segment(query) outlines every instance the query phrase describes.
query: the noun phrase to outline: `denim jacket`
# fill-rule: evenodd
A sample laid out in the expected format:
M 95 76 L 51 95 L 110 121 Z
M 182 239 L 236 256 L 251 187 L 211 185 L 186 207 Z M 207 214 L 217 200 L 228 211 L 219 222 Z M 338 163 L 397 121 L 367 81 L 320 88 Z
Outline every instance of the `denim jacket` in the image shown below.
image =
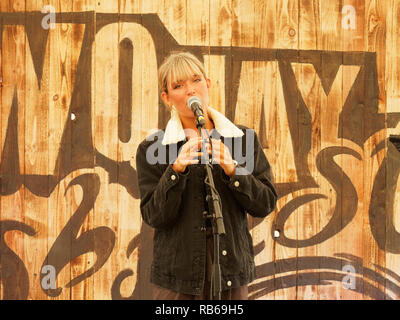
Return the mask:
M 205 279 L 206 239 L 204 212 L 211 211 L 212 204 L 205 200 L 209 190 L 204 181 L 206 174 L 204 164 L 189 165 L 184 173 L 176 173 L 172 167 L 180 149 L 187 140 L 165 145 L 161 143 L 164 131 L 160 130 L 141 142 L 137 150 L 136 161 L 140 194 L 141 198 L 140 207 L 143 220 L 154 229 L 154 237 L 153 260 L 151 268 L 151 282 L 159 286 L 182 293 L 196 295 L 202 292 Z M 238 125 L 245 135 L 239 138 L 226 138 L 214 129 L 212 137 L 221 140 L 230 150 L 232 156 L 238 163 L 234 177 L 229 178 L 218 164 L 214 164 L 212 169 L 214 183 L 221 199 L 223 219 L 226 234 L 220 236 L 220 257 L 222 284 L 222 290 L 243 286 L 255 279 L 254 253 L 252 239 L 248 228 L 247 213 L 255 217 L 265 217 L 274 210 L 278 198 L 271 180 L 270 167 L 254 130 Z

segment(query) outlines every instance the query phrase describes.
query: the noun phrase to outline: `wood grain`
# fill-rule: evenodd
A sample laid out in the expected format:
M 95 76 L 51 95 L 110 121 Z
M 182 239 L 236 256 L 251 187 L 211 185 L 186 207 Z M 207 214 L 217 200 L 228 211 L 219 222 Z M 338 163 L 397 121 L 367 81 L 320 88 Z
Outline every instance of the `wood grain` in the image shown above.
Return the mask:
M 387 3 L 386 28 L 386 63 L 385 76 L 387 80 L 386 85 L 386 113 L 398 112 L 399 96 L 399 74 L 398 72 L 400 65 L 398 49 L 399 45 L 399 36 L 400 9 L 398 1 L 391 1 Z M 397 176 L 397 185 L 393 189 L 395 196 L 393 203 L 391 203 L 388 198 L 386 203 L 388 212 L 392 207 L 393 217 L 388 216 L 386 225 L 390 224 L 390 218 L 393 218 L 393 223 L 396 230 L 399 230 L 400 222 L 395 212 L 400 212 L 400 178 Z M 392 252 L 386 251 L 386 268 L 389 270 L 396 270 L 398 265 L 400 264 L 400 255 L 396 254 Z M 386 294 L 394 299 L 398 299 L 391 291 L 387 281 L 386 280 L 385 289 Z M 396 129 L 387 129 L 387 135 L 399 133 L 399 124 Z M 393 169 L 387 166 L 387 177 L 389 178 L 394 175 Z M 395 277 L 387 271 L 386 278 L 390 281 L 395 281 Z M 393 240 L 393 235 L 387 235 L 386 242 Z
M 275 295 L 275 299 L 292 300 L 299 298 L 297 293 L 298 287 L 298 278 L 296 269 L 297 265 L 298 249 L 295 247 L 290 247 L 276 243 L 274 249 L 274 253 L 275 261 L 281 261 L 276 264 Z M 276 5 L 275 28 L 275 47 L 286 49 L 299 49 L 299 11 L 300 9 L 298 1 L 277 1 Z M 288 159 L 292 156 L 290 148 L 291 144 L 300 137 L 289 135 L 288 126 L 286 126 L 287 114 L 287 108 L 283 108 L 282 96 L 278 96 L 280 108 L 277 111 L 277 120 L 280 136 L 275 137 L 281 143 L 276 146 L 277 157 L 280 162 L 280 155 L 284 148 Z M 277 230 L 281 238 L 284 234 L 287 238 L 297 240 L 299 236 L 298 231 L 298 216 L 295 211 L 286 222 L 283 230 Z M 282 164 L 276 172 L 277 177 L 280 177 L 282 182 L 290 182 L 298 178 L 292 166 L 287 167 Z M 297 197 L 299 193 L 294 191 L 278 200 L 276 211 L 279 213 L 284 207 L 288 203 Z M 294 277 L 295 281 L 290 281 L 286 274 L 286 269 L 291 271 L 288 275 Z M 288 175 L 285 171 L 290 172 Z
M 387 137 L 399 133 L 399 32 L 400 6 L 397 0 L 210 0 L 206 1 L 186 0 L 78 0 L 5 0 L 0 2 L 0 143 L 1 161 L 0 234 L 5 241 L 1 248 L 0 270 L 11 269 L 11 277 L 0 281 L 0 298 L 84 300 L 103 299 L 150 299 L 153 292 L 149 280 L 153 231 L 141 219 L 135 162 L 136 148 L 152 129 L 163 127 L 170 116 L 158 99 L 157 66 L 171 49 L 184 49 L 202 56 L 211 83 L 209 104 L 236 122 L 254 129 L 272 168 L 275 184 L 281 193 L 275 211 L 265 219 L 249 218 L 259 275 L 250 286 L 250 299 L 399 299 L 399 255 L 396 251 L 399 223 L 396 213 L 399 209 L 398 153 Z M 56 285 L 60 292 L 42 289 L 43 266 L 57 266 Z M 42 28 L 44 5 L 52 5 L 57 13 L 54 28 Z M 346 267 L 354 267 L 356 288 L 345 288 L 342 279 L 349 279 Z M 158 18 L 172 38 L 159 39 Z M 327 227 L 336 231 L 323 238 Z
M 119 23 L 112 23 L 95 30 L 95 43 L 92 50 L 93 59 L 92 63 L 93 71 L 92 104 L 94 145 L 97 151 L 103 155 L 115 161 L 118 161 L 118 129 L 117 125 L 118 105 L 118 70 L 119 46 Z M 119 220 L 118 193 L 117 187 L 110 182 L 110 176 L 102 168 L 96 167 L 94 171 L 100 179 L 101 183 L 101 191 L 98 196 L 94 205 L 94 222 L 95 227 L 106 226 L 115 232 L 118 226 Z M 111 286 L 114 280 L 113 275 L 115 269 L 118 263 L 117 256 L 113 253 L 107 260 L 99 272 L 93 275 L 94 287 L 94 299 L 102 300 L 111 298 Z M 119 12 L 119 1 L 103 1 L 96 4 L 96 13 L 101 12 Z M 102 243 L 100 242 L 95 245 L 101 247 Z
M 311 116 L 311 149 L 308 156 L 308 164 L 311 175 L 320 188 L 307 191 L 303 194 L 317 194 L 322 193 L 321 186 L 323 185 L 322 176 L 318 170 L 315 160 L 321 149 L 322 139 L 321 135 L 322 109 L 323 94 L 319 77 L 315 71 L 316 66 L 308 64 L 292 64 L 296 76 L 297 82 L 301 95 L 298 99 L 303 99 Z M 299 49 L 306 50 L 314 50 L 318 49 L 321 41 L 321 10 L 319 1 L 300 1 L 299 6 L 300 13 L 298 29 Z M 329 212 L 329 201 L 315 200 L 301 207 L 296 214 L 297 218 L 298 240 L 309 239 L 319 232 L 324 225 L 322 219 Z M 303 270 L 299 266 L 297 295 L 305 299 L 321 299 L 320 293 L 324 288 L 317 285 L 307 286 L 300 285 L 304 282 L 304 273 L 308 270 Z M 300 247 L 297 253 L 298 257 L 313 256 L 318 256 L 323 255 L 318 245 L 314 246 Z M 313 271 L 318 272 L 318 265 Z M 299 116 L 299 122 L 303 121 Z M 317 68 L 321 68 L 320 64 Z
M 379 95 L 374 102 L 379 112 L 385 113 L 386 89 L 385 90 L 386 42 L 386 1 L 381 1 L 369 0 L 365 2 L 366 46 L 366 50 L 376 52 L 377 68 L 377 78 L 379 91 Z M 384 158 L 383 152 L 373 157 L 369 156 L 377 145 L 380 142 L 386 138 L 386 131 L 382 130 L 371 137 L 365 144 L 365 174 L 366 178 L 364 191 L 368 194 L 372 187 L 373 181 L 372 177 L 375 177 L 376 173 Z M 380 249 L 375 241 L 366 232 L 363 236 L 369 238 L 364 240 L 363 256 L 368 267 L 376 272 L 376 276 L 369 280 L 378 288 L 385 291 L 384 284 L 378 281 L 381 271 L 375 266 L 378 265 L 385 268 L 386 264 L 386 257 L 384 251 Z M 364 292 L 364 299 L 370 299 L 371 293 L 365 289 Z M 369 221 L 364 220 L 365 227 Z M 379 299 L 385 299 L 382 295 Z M 376 210 L 379 208 L 374 208 L 371 210 Z M 386 210 L 386 208 L 381 209 Z
M 341 166 L 345 174 L 349 176 L 357 192 L 358 202 L 358 206 L 356 214 L 349 226 L 344 229 L 341 234 L 341 251 L 352 255 L 356 257 L 363 257 L 363 228 L 360 228 L 363 224 L 365 208 L 364 204 L 367 200 L 368 196 L 364 191 L 364 162 L 348 155 L 341 155 Z M 342 26 L 341 31 L 342 40 L 341 45 L 343 51 L 365 51 L 365 34 L 364 30 L 365 26 L 364 19 L 365 14 L 364 1 L 356 0 L 352 0 L 342 4 L 355 8 L 355 28 Z M 345 300 L 362 299 L 362 287 L 359 293 L 342 285 L 341 290 L 340 298 Z M 342 103 L 344 104 L 346 100 L 344 94 L 344 90 L 352 87 L 355 75 L 350 72 L 342 72 L 343 94 Z M 348 140 L 342 139 L 341 144 L 354 150 L 362 156 L 363 152 L 361 148 Z M 346 19 L 350 11 L 343 13 L 342 7 L 342 19 Z M 348 201 L 348 197 L 345 193 L 342 198 L 342 201 Z M 356 282 L 357 287 L 361 285 L 360 282 Z M 349 266 L 357 267 L 350 262 Z M 342 270 L 346 265 L 342 264 Z
M 2 76 L 3 80 L 2 95 L 1 139 L 2 161 L 2 170 L 7 165 L 10 169 L 10 165 L 5 160 L 4 153 L 10 151 L 13 156 L 10 160 L 16 162 L 13 170 L 8 175 L 7 180 L 11 183 L 25 168 L 24 136 L 25 130 L 25 101 L 26 83 L 24 74 L 25 70 L 25 48 L 26 42 L 24 28 L 20 26 L 6 26 L 3 31 L 2 62 Z M 17 183 L 12 194 L 7 196 L 3 196 L 1 200 L 1 211 L 0 216 L 1 220 L 8 220 L 22 222 L 24 221 L 26 202 L 26 196 L 23 188 Z M 21 255 L 26 255 L 25 250 L 25 234 L 11 230 L 3 236 L 8 247 Z M 10 299 L 26 299 L 25 289 L 18 285 Z M 2 298 L 7 299 L 7 284 L 3 282 Z M 23 277 L 23 274 L 17 271 L 10 277 Z M 19 144 L 7 147 L 5 146 L 12 140 Z M 1 263 L 7 263 L 7 257 L 1 257 Z M 1 233 L 5 232 L 6 228 L 2 225 Z M 4 176 L 2 179 L 2 190 L 4 181 Z M 6 9 L 13 11 L 12 7 Z M 18 119 L 18 124 L 14 121 Z M 8 47 L 4 45 L 6 43 Z

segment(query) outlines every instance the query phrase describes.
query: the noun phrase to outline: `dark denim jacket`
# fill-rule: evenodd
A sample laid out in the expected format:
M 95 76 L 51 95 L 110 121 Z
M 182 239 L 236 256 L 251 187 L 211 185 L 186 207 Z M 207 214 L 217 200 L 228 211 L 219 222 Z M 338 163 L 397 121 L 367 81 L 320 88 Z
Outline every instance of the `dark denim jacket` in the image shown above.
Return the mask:
M 162 287 L 182 293 L 195 295 L 202 293 L 205 277 L 206 246 L 205 221 L 202 213 L 209 208 L 206 198 L 208 186 L 204 183 L 206 172 L 203 164 L 190 165 L 183 174 L 176 173 L 172 168 L 177 152 L 186 141 L 181 141 L 174 145 L 162 145 L 163 131 L 161 130 L 142 141 L 137 150 L 136 161 L 141 201 L 140 206 L 143 220 L 155 229 L 153 260 L 151 274 L 151 282 Z M 227 176 L 219 165 L 213 164 L 213 177 L 216 188 L 221 198 L 223 218 L 226 234 L 220 237 L 220 257 L 222 280 L 222 290 L 243 286 L 252 281 L 255 276 L 255 269 L 252 239 L 248 229 L 247 213 L 255 217 L 264 217 L 274 210 L 277 199 L 277 194 L 271 181 L 270 166 L 254 131 L 243 126 L 238 126 L 245 134 L 240 138 L 224 138 L 214 129 L 213 138 L 220 139 L 228 146 L 234 159 L 238 161 L 237 174 L 232 178 Z

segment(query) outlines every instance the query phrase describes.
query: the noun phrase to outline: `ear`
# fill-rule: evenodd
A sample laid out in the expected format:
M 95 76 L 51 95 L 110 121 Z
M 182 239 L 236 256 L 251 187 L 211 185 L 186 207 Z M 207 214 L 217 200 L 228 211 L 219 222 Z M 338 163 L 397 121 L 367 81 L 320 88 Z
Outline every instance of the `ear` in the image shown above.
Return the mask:
M 207 88 L 209 89 L 211 86 L 211 81 L 208 77 L 206 80 Z
M 168 92 L 167 94 L 164 90 L 161 94 L 161 97 L 164 103 L 169 106 L 170 104 L 170 100 L 168 94 Z

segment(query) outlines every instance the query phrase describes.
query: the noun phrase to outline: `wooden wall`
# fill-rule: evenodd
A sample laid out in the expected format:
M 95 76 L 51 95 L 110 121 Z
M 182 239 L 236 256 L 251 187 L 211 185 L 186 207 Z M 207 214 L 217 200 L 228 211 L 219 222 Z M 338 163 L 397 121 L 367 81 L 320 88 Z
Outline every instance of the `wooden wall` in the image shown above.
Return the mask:
M 233 121 L 255 129 L 271 164 L 279 197 L 277 209 L 264 220 L 249 219 L 256 254 L 257 278 L 249 287 L 249 299 L 400 299 L 400 152 L 388 137 L 400 134 L 400 0 L 92 0 L 1 0 L 0 5 L 0 133 L 1 137 L 0 260 L 0 299 L 150 299 L 149 268 L 152 257 L 152 230 L 141 221 L 134 156 L 138 145 L 151 129 L 164 127 L 169 116 L 158 97 L 157 67 L 170 50 L 188 50 L 203 59 L 212 82 L 211 104 Z M 47 4 L 55 13 L 55 17 L 44 9 Z

